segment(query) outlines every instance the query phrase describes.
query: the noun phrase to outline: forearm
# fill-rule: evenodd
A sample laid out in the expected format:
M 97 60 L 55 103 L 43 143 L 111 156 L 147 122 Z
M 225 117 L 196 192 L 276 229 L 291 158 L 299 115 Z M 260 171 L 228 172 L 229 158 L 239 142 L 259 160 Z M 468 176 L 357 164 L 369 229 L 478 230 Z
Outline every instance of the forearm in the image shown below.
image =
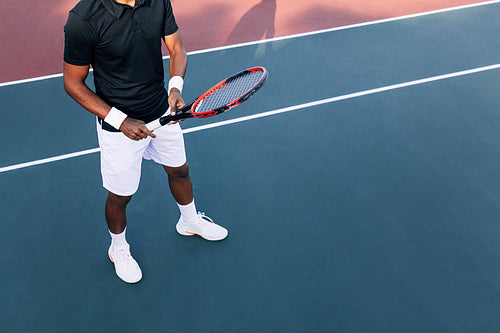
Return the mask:
M 79 104 L 84 108 L 93 114 L 103 119 L 109 124 L 129 138 L 135 140 L 140 140 L 149 136 L 156 137 L 145 125 L 143 121 L 137 120 L 129 117 L 124 113 L 114 107 L 112 108 L 86 85 L 85 80 L 87 78 L 90 66 L 78 66 L 69 64 L 65 62 L 63 78 L 65 91 Z
M 68 94 L 71 97 L 79 104 L 84 108 L 93 114 L 99 117 L 105 118 L 112 107 L 106 103 L 96 94 L 83 82 L 66 82 L 65 80 L 64 84 L 65 90 Z
M 186 52 L 182 47 L 181 49 L 171 55 L 169 63 L 169 69 L 170 77 L 179 76 L 183 78 L 184 78 L 186 71 L 188 61 Z
M 87 110 L 97 116 L 102 118 L 111 125 L 117 129 L 121 130 L 128 138 L 135 140 L 140 140 L 146 138 L 147 136 L 156 137 L 155 135 L 144 126 L 144 122 L 134 119 L 128 117 L 120 111 L 116 109 L 111 110 L 111 107 L 106 103 L 96 94 L 83 83 L 74 82 L 72 85 L 65 82 L 65 90 L 75 101 Z
M 170 58 L 169 65 L 170 78 L 168 86 L 169 103 L 170 107 L 171 114 L 175 114 L 177 111 L 177 109 L 185 105 L 184 101 L 181 96 L 182 90 L 184 83 L 183 79 L 185 75 L 187 66 L 187 54 L 180 41 L 180 36 L 179 39 L 179 43 L 176 43 L 174 48 L 169 48 L 171 56 Z

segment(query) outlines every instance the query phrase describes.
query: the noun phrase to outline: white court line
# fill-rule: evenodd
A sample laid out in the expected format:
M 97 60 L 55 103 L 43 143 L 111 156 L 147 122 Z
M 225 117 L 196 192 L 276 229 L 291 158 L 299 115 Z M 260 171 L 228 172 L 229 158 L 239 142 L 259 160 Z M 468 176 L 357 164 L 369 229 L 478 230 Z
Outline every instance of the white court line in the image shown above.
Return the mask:
M 250 120 L 274 115 L 297 110 L 339 101 L 397 89 L 437 81 L 496 69 L 500 69 L 500 63 L 497 64 L 441 75 L 431 77 L 372 89 L 315 101 L 311 102 L 260 113 L 252 115 L 204 125 L 181 130 L 185 134 L 227 125 Z M 0 168 L 0 173 L 4 172 L 28 167 L 67 159 L 75 157 L 99 152 L 99 147 L 87 150 L 58 156 L 9 166 Z
M 267 39 L 236 44 L 218 47 L 188 52 L 188 56 L 224 50 L 241 47 L 255 45 L 265 43 L 309 36 L 318 34 L 350 29 L 372 25 L 396 21 L 414 18 L 424 16 L 447 12 L 482 6 L 500 3 L 500 0 L 491 0 L 493 1 L 488 1 L 453 7 L 401 16 L 349 25 L 326 29 L 319 30 L 303 33 L 285 36 Z M 43 76 L 32 78 L 0 83 L 0 87 L 25 83 L 49 79 L 62 77 L 63 73 Z M 164 56 L 163 59 L 168 59 L 170 56 Z
M 33 161 L 9 166 L 0 168 L 0 173 L 13 170 L 44 164 L 67 159 L 99 152 L 101 150 L 98 148 L 94 148 L 92 149 L 88 149 L 83 151 L 66 154 L 48 158 Z

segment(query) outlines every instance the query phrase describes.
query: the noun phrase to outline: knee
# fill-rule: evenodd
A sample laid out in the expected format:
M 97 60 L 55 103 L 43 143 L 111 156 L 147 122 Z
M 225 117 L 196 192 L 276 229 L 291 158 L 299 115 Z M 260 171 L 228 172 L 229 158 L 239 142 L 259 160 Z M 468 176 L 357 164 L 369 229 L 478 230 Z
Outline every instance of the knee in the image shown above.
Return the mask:
M 125 208 L 131 200 L 132 198 L 132 196 L 120 196 L 110 192 L 108 194 L 108 200 L 107 198 L 108 203 L 114 206 L 120 207 L 121 208 Z
M 185 164 L 179 167 L 171 168 L 173 167 L 164 167 L 169 177 L 171 177 L 177 179 L 182 179 L 189 178 L 189 167 L 187 163 L 185 163 Z

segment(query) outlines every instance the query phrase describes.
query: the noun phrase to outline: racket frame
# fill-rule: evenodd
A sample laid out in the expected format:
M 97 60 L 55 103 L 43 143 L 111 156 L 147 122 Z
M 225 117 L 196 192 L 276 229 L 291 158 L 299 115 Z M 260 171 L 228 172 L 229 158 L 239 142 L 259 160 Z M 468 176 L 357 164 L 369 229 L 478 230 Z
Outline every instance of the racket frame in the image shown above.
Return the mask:
M 191 113 L 194 118 L 204 118 L 213 116 L 224 112 L 242 103 L 254 95 L 264 84 L 267 79 L 268 75 L 267 70 L 262 67 L 254 67 L 242 71 L 231 76 L 220 82 L 201 95 L 196 99 L 191 107 Z M 238 98 L 223 106 L 216 109 L 203 112 L 199 113 L 195 112 L 197 106 L 205 100 L 209 96 L 220 89 L 222 87 L 230 83 L 240 77 L 256 71 L 261 71 L 263 72 L 262 76 L 258 82 L 251 88 L 243 94 Z
M 175 115 L 171 115 L 169 114 L 147 124 L 147 128 L 152 131 L 159 127 L 167 124 L 172 121 L 182 120 L 189 118 L 207 118 L 224 112 L 242 103 L 251 97 L 263 86 L 267 79 L 268 73 L 264 67 L 253 67 L 237 73 L 225 79 L 212 87 L 196 99 L 178 109 Z M 239 77 L 255 71 L 262 71 L 263 73 L 259 81 L 251 88 L 236 99 L 225 105 L 216 109 L 198 113 L 194 111 L 199 104 L 203 102 L 206 98 L 222 87 L 237 79 Z M 166 111 L 169 112 L 170 108 Z

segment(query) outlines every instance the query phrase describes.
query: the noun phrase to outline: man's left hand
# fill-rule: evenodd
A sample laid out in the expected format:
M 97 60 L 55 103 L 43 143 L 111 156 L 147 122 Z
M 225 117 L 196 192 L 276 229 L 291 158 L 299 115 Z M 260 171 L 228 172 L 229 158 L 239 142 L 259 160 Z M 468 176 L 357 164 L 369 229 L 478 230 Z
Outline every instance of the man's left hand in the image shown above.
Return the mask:
M 180 91 L 176 88 L 172 88 L 170 91 L 168 98 L 168 102 L 170 107 L 171 116 L 176 114 L 178 109 L 184 106 L 185 104 L 184 100 L 182 99 Z M 172 121 L 167 124 L 169 125 L 174 124 L 178 122 L 180 120 L 175 120 L 177 121 Z

